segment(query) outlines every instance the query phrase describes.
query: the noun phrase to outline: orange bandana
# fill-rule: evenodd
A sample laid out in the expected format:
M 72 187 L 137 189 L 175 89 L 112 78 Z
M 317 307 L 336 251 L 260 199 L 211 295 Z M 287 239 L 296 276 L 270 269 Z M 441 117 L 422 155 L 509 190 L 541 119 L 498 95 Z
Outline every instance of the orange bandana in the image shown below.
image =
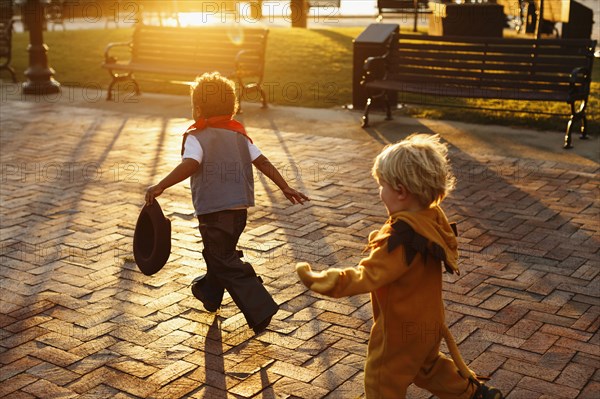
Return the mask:
M 181 151 L 181 155 L 184 155 L 185 144 L 188 134 L 194 131 L 198 131 L 199 132 L 209 127 L 214 128 L 224 129 L 236 132 L 244 136 L 252 143 L 253 143 L 252 139 L 248 135 L 243 125 L 239 122 L 233 119 L 231 115 L 221 115 L 203 119 L 205 118 L 200 119 L 188 128 L 184 134 Z
M 248 135 L 243 125 L 239 122 L 233 119 L 231 115 L 220 115 L 204 119 L 202 118 L 197 121 L 187 129 L 186 134 L 190 133 L 191 131 L 196 130 L 201 131 L 208 127 L 216 128 L 225 129 L 239 133 L 245 136 L 252 144 L 252 139 Z

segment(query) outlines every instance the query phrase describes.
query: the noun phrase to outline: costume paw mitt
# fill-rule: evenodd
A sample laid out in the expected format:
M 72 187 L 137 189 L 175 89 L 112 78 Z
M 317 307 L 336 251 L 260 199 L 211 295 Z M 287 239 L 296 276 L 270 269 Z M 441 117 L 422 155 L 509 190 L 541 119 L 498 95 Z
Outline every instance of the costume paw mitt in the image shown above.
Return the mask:
M 313 271 L 308 263 L 302 262 L 296 264 L 296 271 L 303 284 L 308 288 L 316 292 L 325 294 L 332 290 L 335 286 L 339 277 L 340 269 L 331 269 L 317 272 Z

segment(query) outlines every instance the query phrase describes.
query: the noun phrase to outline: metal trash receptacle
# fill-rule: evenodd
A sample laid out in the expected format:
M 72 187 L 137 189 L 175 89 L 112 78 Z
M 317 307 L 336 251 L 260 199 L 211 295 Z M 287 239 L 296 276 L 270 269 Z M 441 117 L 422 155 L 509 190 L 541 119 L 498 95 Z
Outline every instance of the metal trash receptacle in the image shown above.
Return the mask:
M 594 21 L 594 13 L 592 9 L 576 1 L 570 1 L 569 19 L 568 22 L 563 22 L 562 27 L 561 38 L 566 39 L 587 39 L 591 38 Z
M 360 85 L 363 75 L 363 66 L 366 59 L 370 57 L 383 55 L 387 52 L 389 45 L 394 33 L 399 33 L 399 24 L 394 24 L 375 23 L 368 26 L 353 42 L 353 65 L 352 96 L 352 103 L 353 109 L 364 109 L 367 99 L 367 91 Z M 389 97 L 392 107 L 395 107 L 397 103 L 397 96 L 395 92 L 391 92 Z M 373 106 L 375 109 L 384 108 L 384 102 L 382 98 L 374 102 Z

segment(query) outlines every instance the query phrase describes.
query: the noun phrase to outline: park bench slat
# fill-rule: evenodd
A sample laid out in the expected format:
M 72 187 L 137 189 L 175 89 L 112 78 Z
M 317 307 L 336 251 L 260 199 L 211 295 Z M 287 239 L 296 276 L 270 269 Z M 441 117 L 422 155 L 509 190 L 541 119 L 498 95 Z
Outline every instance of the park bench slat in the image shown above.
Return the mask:
M 496 87 L 529 89 L 561 91 L 565 93 L 565 99 L 567 99 L 569 94 L 568 87 L 568 83 L 556 83 L 549 81 L 544 82 L 540 81 L 537 82 L 525 81 L 505 80 L 501 78 L 488 77 L 487 75 L 482 75 L 478 78 L 460 77 L 462 78 L 455 77 L 451 80 L 453 85 L 460 85 L 468 87 Z M 425 76 L 421 75 L 401 74 L 395 74 L 392 78 L 396 81 L 411 83 L 434 83 L 447 84 L 449 81 L 448 77 L 442 74 Z
M 464 98 L 501 99 L 539 101 L 559 101 L 568 103 L 572 109 L 565 137 L 565 148 L 570 147 L 572 129 L 575 121 L 581 122 L 582 137 L 586 136 L 586 119 L 585 112 L 591 84 L 591 74 L 596 42 L 592 40 L 578 39 L 538 39 L 476 38 L 395 34 L 389 45 L 389 51 L 383 56 L 369 58 L 365 64 L 365 73 L 362 83 L 369 93 L 362 124 L 367 127 L 369 110 L 374 98 L 383 96 L 386 100 L 386 116 L 391 119 L 391 108 L 388 92 L 392 91 L 425 95 Z M 577 111 L 575 105 L 576 101 L 581 102 Z
M 147 60 L 151 62 L 157 61 L 164 65 L 165 63 L 165 59 L 171 59 L 178 60 L 176 64 L 192 64 L 203 60 L 206 64 L 227 65 L 231 68 L 233 67 L 232 56 L 235 57 L 235 54 L 227 53 L 220 53 L 215 50 L 211 52 L 203 52 L 203 55 L 196 54 L 192 56 L 188 54 L 183 54 L 177 51 L 151 51 L 137 52 L 132 62 L 141 63 Z M 250 56 L 245 61 L 247 62 L 258 61 L 260 57 Z
M 567 68 L 563 65 L 556 65 L 540 64 L 536 62 L 532 62 L 528 64 L 504 63 L 493 63 L 483 62 L 479 60 L 473 60 L 473 62 L 457 62 L 452 60 L 448 61 L 442 60 L 418 59 L 404 59 L 404 62 L 413 66 L 440 68 L 447 70 L 449 74 L 458 69 L 465 70 L 486 70 L 512 72 L 518 72 L 526 70 L 527 74 L 532 74 L 554 72 L 568 74 L 574 67 Z M 426 73 L 431 69 L 423 68 L 423 73 Z
M 197 74 L 207 72 L 212 70 L 217 71 L 217 67 L 221 66 L 219 73 L 225 74 L 230 74 L 235 72 L 235 70 L 231 65 L 221 64 L 223 65 L 215 64 L 211 64 L 196 62 L 198 63 L 181 63 L 176 66 L 165 66 L 156 60 L 156 62 L 147 62 L 150 60 L 146 60 L 142 63 L 133 62 L 126 66 L 117 66 L 121 70 L 125 70 L 135 68 L 137 72 L 141 72 L 149 70 L 165 71 L 165 73 L 169 73 L 169 71 L 180 72 L 190 71 L 194 74 L 193 79 Z
M 226 49 L 239 51 L 241 49 L 247 49 L 260 50 L 262 47 L 262 43 L 258 42 L 262 38 L 257 37 L 251 41 L 249 40 L 242 40 L 238 43 L 226 37 L 216 38 L 208 40 L 201 40 L 204 38 L 198 37 L 199 38 L 193 37 L 166 35 L 162 36 L 158 35 L 146 36 L 139 37 L 134 40 L 134 45 L 148 47 L 163 48 L 169 45 L 174 45 L 186 47 L 200 47 L 204 48 L 211 47 L 222 47 Z
M 491 45 L 499 44 L 503 46 L 510 45 L 522 47 L 523 46 L 539 46 L 541 40 L 543 41 L 543 46 L 574 47 L 578 48 L 590 45 L 590 39 L 568 39 L 566 42 L 565 39 L 536 39 L 512 38 L 506 38 L 459 36 L 438 36 L 411 34 L 398 34 L 397 37 L 400 42 L 406 42 L 411 40 L 421 42 L 459 43 L 469 43 Z
M 402 92 L 435 96 L 470 98 L 495 99 L 542 101 L 565 101 L 564 95 L 556 92 L 543 92 L 528 90 L 517 90 L 519 91 L 488 88 L 490 87 L 463 86 L 441 85 L 428 82 L 422 82 L 417 84 L 382 81 L 373 81 L 370 85 L 371 88 L 386 90 L 396 90 Z
M 178 54 L 180 56 L 189 56 L 197 53 L 202 54 L 206 52 L 210 52 L 214 53 L 217 52 L 231 56 L 238 54 L 241 50 L 252 51 L 259 53 L 262 50 L 257 46 L 248 46 L 241 49 L 236 46 L 228 46 L 224 43 L 216 43 L 209 45 L 200 43 L 196 44 L 188 44 L 175 41 L 170 42 L 165 42 L 166 46 L 162 47 L 151 45 L 140 45 L 136 47 L 139 51 L 167 51 Z
M 441 43 L 437 44 L 403 43 L 399 45 L 398 51 L 401 52 L 405 50 L 417 50 L 427 52 L 438 52 L 444 54 L 465 53 L 508 54 L 544 55 L 567 56 L 585 56 L 580 47 L 570 46 L 559 46 L 537 47 L 533 45 L 509 46 L 511 45 L 488 45 L 490 46 L 476 44 L 474 45 L 445 45 Z
M 109 86 L 107 99 L 111 99 L 113 85 L 123 81 L 132 81 L 138 94 L 139 87 L 133 73 L 147 73 L 188 76 L 186 81 L 192 81 L 197 75 L 207 72 L 219 72 L 223 75 L 233 79 L 245 88 L 260 91 L 262 103 L 266 108 L 266 97 L 262 86 L 268 29 L 258 28 L 204 27 L 177 27 L 151 26 L 139 24 L 135 29 L 131 40 L 128 44 L 130 51 L 130 59 L 124 62 L 116 59 L 110 55 L 110 49 L 119 44 L 109 44 L 105 52 L 105 61 L 101 66 L 108 70 L 113 80 Z M 243 78 L 255 78 L 251 84 L 244 84 Z
M 200 73 L 207 72 L 207 70 L 196 67 L 185 66 L 164 68 L 157 64 L 154 65 L 145 63 L 141 64 L 132 63 L 128 65 L 117 65 L 112 68 L 116 71 L 127 71 L 134 69 L 138 72 L 153 73 L 171 75 L 190 76 L 194 76 Z M 229 76 L 235 72 L 233 69 L 231 70 L 221 72 L 224 76 Z
M 466 88 L 475 87 L 484 87 L 531 90 L 562 92 L 563 97 L 566 102 L 569 97 L 568 84 L 559 84 L 547 82 L 527 82 L 509 81 L 497 79 L 492 79 L 483 77 L 480 79 L 461 79 L 455 77 L 452 81 L 452 85 L 457 86 L 462 86 Z M 394 80 L 409 83 L 417 83 L 448 84 L 448 77 L 443 75 L 431 76 L 425 77 L 417 75 L 402 74 L 394 76 Z
M 238 38 L 233 36 L 216 36 L 212 35 L 207 37 L 200 36 L 196 37 L 189 35 L 165 35 L 153 34 L 151 35 L 141 35 L 134 38 L 133 43 L 139 45 L 154 46 L 160 48 L 170 44 L 174 45 L 210 47 L 216 47 L 220 46 L 240 49 L 250 49 L 259 50 L 263 47 L 262 42 L 263 36 L 249 36 L 243 35 Z
M 532 57 L 531 54 L 516 55 L 510 55 L 486 54 L 482 55 L 476 54 L 450 53 L 432 52 L 426 55 L 426 59 L 431 60 L 440 60 L 460 62 L 461 63 L 478 61 L 493 64 L 524 64 L 549 65 L 555 65 L 562 66 L 565 70 L 569 70 L 581 64 L 583 57 L 578 57 L 538 56 Z M 393 58 L 401 58 L 406 63 L 410 63 L 413 58 L 419 60 L 423 57 L 422 53 L 413 51 L 406 51 L 393 54 Z
M 182 53 L 178 51 L 162 51 L 145 49 L 135 53 L 134 60 L 139 61 L 147 58 L 152 59 L 158 57 L 162 59 L 162 63 L 164 64 L 166 59 L 170 59 L 177 60 L 178 63 L 196 59 L 209 59 L 217 63 L 226 63 L 230 65 L 234 65 L 233 57 L 234 60 L 237 53 L 225 52 L 221 52 L 216 49 L 212 49 L 204 51 L 200 54 Z M 256 62 L 260 61 L 260 56 L 253 54 L 248 54 L 244 59 L 248 62 Z
M 412 83 L 433 81 L 447 83 L 473 85 L 495 85 L 495 87 L 502 87 L 517 88 L 522 87 L 526 89 L 555 90 L 562 90 L 570 93 L 569 88 L 569 83 L 557 83 L 547 79 L 543 80 L 541 79 L 524 81 L 515 76 L 503 76 L 467 74 L 461 78 L 454 77 L 454 79 L 450 79 L 442 74 L 433 75 L 413 74 L 406 70 L 404 73 L 396 74 L 392 77 L 386 78 L 403 82 L 410 82 Z M 577 94 L 579 90 L 574 90 L 573 95 Z

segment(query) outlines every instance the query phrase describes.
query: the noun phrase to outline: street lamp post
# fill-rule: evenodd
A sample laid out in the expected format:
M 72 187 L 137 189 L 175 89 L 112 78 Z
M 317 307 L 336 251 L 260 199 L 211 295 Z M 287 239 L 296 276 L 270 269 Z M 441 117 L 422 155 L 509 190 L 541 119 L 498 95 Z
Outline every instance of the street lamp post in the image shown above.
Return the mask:
M 29 65 L 24 74 L 29 80 L 22 85 L 22 90 L 24 94 L 34 94 L 38 95 L 51 94 L 60 92 L 60 83 L 53 79 L 55 71 L 48 66 L 47 54 L 48 48 L 43 39 L 43 24 L 45 17 L 44 8 L 44 4 L 49 3 L 49 0 L 17 0 L 16 3 L 22 5 L 22 16 L 24 24 L 29 29 L 30 43 L 27 49 L 29 53 Z

